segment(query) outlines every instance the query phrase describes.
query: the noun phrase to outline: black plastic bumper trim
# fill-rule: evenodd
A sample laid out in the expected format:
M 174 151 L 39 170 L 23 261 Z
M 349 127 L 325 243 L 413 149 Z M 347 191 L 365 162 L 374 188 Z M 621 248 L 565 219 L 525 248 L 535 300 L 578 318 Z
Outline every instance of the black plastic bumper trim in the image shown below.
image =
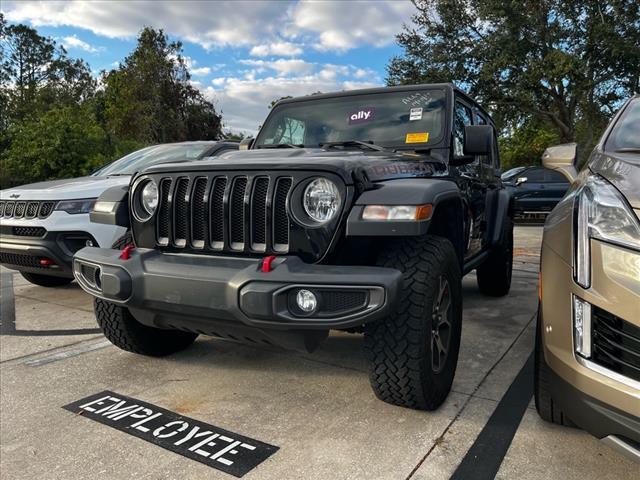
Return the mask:
M 295 256 L 278 257 L 273 264 L 273 271 L 266 273 L 261 271 L 259 259 L 179 254 L 169 254 L 150 249 L 136 249 L 128 260 L 119 259 L 120 252 L 110 249 L 88 247 L 79 251 L 74 258 L 76 264 L 85 264 L 101 268 L 103 290 L 98 292 L 77 276 L 79 283 L 88 293 L 138 311 L 148 312 L 138 321 L 162 327 L 169 323 L 174 327 L 196 330 L 208 322 L 229 322 L 262 329 L 301 330 L 322 330 L 358 326 L 385 316 L 395 305 L 402 282 L 402 272 L 389 268 L 359 266 L 349 267 L 307 264 Z M 297 285 L 324 286 L 383 290 L 384 295 L 378 295 L 379 303 L 373 308 L 341 318 L 296 318 L 282 314 L 277 307 L 270 314 L 249 316 L 246 312 L 256 312 L 255 305 L 276 305 L 275 298 L 289 287 Z M 242 309 L 241 302 L 243 288 L 251 287 L 252 305 Z M 262 300 L 256 300 L 256 295 L 263 295 Z

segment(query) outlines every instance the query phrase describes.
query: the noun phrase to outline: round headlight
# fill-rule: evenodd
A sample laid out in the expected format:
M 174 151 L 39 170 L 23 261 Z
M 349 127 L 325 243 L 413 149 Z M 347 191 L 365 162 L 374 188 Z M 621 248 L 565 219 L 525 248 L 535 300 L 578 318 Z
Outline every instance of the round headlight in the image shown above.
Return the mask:
M 157 207 L 158 203 L 158 189 L 156 184 L 153 180 L 149 180 L 145 185 L 142 190 L 140 200 L 142 206 L 145 212 L 150 216 L 154 213 Z
M 320 223 L 325 223 L 333 219 L 339 210 L 341 201 L 339 190 L 335 183 L 328 179 L 324 178 L 317 178 L 310 183 L 306 188 L 303 195 L 303 204 L 305 211 L 309 216 L 313 220 Z

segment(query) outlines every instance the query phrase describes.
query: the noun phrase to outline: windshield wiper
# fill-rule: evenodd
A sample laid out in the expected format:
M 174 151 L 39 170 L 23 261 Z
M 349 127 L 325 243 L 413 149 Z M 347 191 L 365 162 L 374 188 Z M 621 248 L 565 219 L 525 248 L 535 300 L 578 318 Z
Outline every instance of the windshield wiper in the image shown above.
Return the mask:
M 272 149 L 279 148 L 303 148 L 303 145 L 299 145 L 286 143 L 282 143 L 278 144 L 269 144 L 261 145 L 256 148 L 261 149 L 274 148 Z
M 348 147 L 349 146 L 364 147 L 374 151 L 389 152 L 395 153 L 395 150 L 390 150 L 381 146 L 377 145 L 370 141 L 369 142 L 356 140 L 347 140 L 349 141 L 333 142 L 326 142 L 318 144 L 322 148 L 330 148 L 338 146 Z
M 624 147 L 626 148 L 621 148 L 614 151 L 617 153 L 640 153 L 640 147 Z

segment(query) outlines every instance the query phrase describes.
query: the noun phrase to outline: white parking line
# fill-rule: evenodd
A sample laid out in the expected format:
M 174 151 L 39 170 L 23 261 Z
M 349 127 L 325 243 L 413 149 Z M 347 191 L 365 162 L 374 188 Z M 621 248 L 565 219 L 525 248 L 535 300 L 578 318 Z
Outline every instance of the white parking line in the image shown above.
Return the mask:
M 38 367 L 50 363 L 79 355 L 92 351 L 107 347 L 113 344 L 107 340 L 106 340 L 96 343 L 82 345 L 76 348 L 63 351 L 36 359 L 24 362 L 25 365 L 33 367 Z

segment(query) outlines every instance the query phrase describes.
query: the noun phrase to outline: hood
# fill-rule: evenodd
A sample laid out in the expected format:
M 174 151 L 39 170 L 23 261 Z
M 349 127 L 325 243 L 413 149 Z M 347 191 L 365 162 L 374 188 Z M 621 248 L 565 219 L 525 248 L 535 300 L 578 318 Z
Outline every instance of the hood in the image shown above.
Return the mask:
M 640 154 L 630 153 L 614 153 L 596 152 L 590 162 L 589 167 L 593 172 L 601 175 L 614 185 L 626 198 L 630 205 L 635 209 L 640 209 Z
M 355 180 L 363 177 L 372 182 L 397 178 L 443 176 L 449 172 L 447 166 L 443 161 L 431 156 L 406 152 L 402 153 L 350 150 L 342 151 L 313 148 L 292 148 L 290 149 L 260 149 L 229 152 L 220 156 L 195 162 L 156 165 L 146 169 L 143 173 L 150 173 L 225 170 L 305 170 L 326 171 L 340 175 L 347 185 Z
M 42 182 L 12 188 L 0 191 L 0 199 L 5 200 L 68 200 L 88 198 L 96 198 L 107 189 L 115 186 L 128 185 L 131 177 L 127 176 L 99 177 L 101 176 L 89 176 L 76 178 Z

